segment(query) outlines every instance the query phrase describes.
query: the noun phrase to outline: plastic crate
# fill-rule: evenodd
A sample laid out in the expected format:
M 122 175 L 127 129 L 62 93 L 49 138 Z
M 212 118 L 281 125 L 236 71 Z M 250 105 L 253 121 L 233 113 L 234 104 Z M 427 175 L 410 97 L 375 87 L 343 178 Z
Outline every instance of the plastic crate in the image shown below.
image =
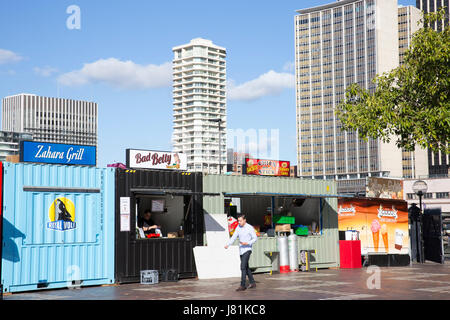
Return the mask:
M 159 274 L 159 278 L 161 282 L 177 282 L 179 279 L 179 275 L 177 270 L 175 269 L 170 269 L 166 270 L 162 270 Z
M 159 281 L 159 274 L 157 270 L 142 270 L 141 273 L 141 284 L 157 284 Z
M 308 227 L 300 227 L 295 230 L 295 234 L 299 236 L 307 236 L 309 231 L 308 232 Z
M 295 224 L 295 217 L 290 216 L 286 216 L 274 215 L 273 220 L 275 224 Z

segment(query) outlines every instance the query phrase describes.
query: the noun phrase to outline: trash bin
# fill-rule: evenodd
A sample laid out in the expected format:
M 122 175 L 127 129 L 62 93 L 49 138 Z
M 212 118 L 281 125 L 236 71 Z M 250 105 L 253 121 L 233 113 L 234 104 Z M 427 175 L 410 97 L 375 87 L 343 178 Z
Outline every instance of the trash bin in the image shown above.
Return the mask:
M 361 240 L 353 240 L 349 241 L 345 240 L 339 240 L 340 248 L 340 268 L 362 268 L 361 255 Z

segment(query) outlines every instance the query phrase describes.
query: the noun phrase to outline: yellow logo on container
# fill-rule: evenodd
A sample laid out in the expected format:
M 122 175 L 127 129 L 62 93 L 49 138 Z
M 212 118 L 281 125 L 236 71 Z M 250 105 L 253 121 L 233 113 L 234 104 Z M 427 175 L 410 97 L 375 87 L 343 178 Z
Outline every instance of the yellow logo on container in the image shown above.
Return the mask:
M 64 197 L 59 197 L 52 202 L 49 209 L 49 216 L 50 222 L 47 223 L 47 228 L 55 230 L 64 231 L 74 229 L 76 228 L 75 217 L 75 206 L 73 202 L 69 199 Z

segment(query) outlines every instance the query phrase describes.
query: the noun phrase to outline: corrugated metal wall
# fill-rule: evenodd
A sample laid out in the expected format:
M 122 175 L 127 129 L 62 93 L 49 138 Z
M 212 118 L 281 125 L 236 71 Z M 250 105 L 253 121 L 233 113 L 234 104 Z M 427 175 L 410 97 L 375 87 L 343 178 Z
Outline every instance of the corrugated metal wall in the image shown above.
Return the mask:
M 205 212 L 212 214 L 224 214 L 224 197 L 222 192 L 231 193 L 251 193 L 255 192 L 264 193 L 276 193 L 317 195 L 336 195 L 336 183 L 332 181 L 291 178 L 274 177 L 205 175 L 203 179 L 203 191 L 206 193 L 221 193 L 221 196 L 204 196 L 203 201 L 203 205 Z M 299 249 L 317 250 L 317 254 L 313 254 L 311 265 L 312 267 L 322 268 L 335 267 L 339 266 L 339 241 L 337 207 L 337 198 L 323 198 L 322 203 L 322 236 L 317 236 L 299 237 Z M 276 243 L 275 238 L 259 238 L 253 248 L 253 253 L 250 260 L 250 268 L 256 268 L 257 271 L 270 271 L 270 260 L 264 253 L 264 251 L 276 250 Z
M 149 270 L 177 269 L 181 278 L 196 276 L 196 271 L 193 253 L 193 247 L 203 244 L 203 223 L 202 198 L 200 194 L 194 195 L 194 201 L 185 224 L 185 239 L 136 239 L 134 227 L 136 223 L 136 214 L 135 210 L 136 200 L 136 194 L 131 192 L 131 188 L 142 189 L 171 189 L 188 190 L 194 192 L 202 192 L 202 175 L 198 173 L 186 173 L 170 171 L 142 170 L 126 170 L 118 169 L 116 175 L 116 280 L 121 283 L 140 281 L 140 270 Z M 131 232 L 120 232 L 120 197 L 130 197 L 131 207 Z
M 43 288 L 59 288 L 69 286 L 72 280 L 82 280 L 81 285 L 92 285 L 114 283 L 114 169 L 50 165 L 4 163 L 3 246 L 2 263 L 3 268 L 2 277 L 5 292 L 12 292 L 32 290 Z M 66 209 L 72 216 L 73 223 L 66 229 L 60 230 L 51 228 L 52 221 L 57 221 L 52 208 L 59 200 L 65 201 Z

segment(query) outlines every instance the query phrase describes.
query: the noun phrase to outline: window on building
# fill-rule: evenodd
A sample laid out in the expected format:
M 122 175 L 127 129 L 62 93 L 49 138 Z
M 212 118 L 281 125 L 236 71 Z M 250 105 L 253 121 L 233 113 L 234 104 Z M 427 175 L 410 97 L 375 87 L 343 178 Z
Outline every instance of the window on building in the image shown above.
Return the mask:
M 450 198 L 450 193 L 448 192 L 437 192 L 436 194 L 436 198 L 439 199 L 445 199 Z
M 410 200 L 416 199 L 417 197 L 415 193 L 407 193 L 407 199 Z

